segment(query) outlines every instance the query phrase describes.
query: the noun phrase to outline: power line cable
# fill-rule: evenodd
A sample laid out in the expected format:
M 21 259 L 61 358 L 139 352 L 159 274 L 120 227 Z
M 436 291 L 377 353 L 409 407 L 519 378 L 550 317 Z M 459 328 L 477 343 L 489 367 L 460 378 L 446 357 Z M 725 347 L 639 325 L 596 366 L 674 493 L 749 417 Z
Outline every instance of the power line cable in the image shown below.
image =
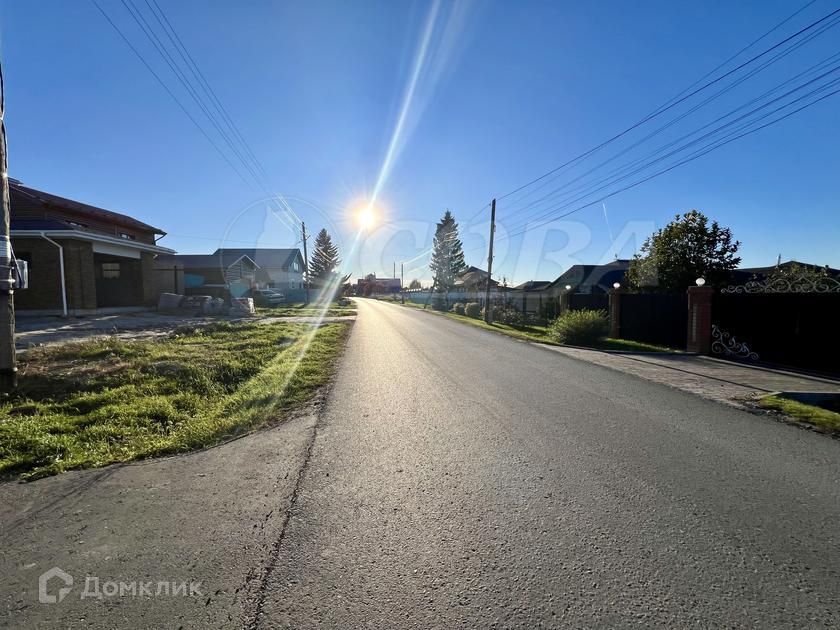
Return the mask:
M 662 106 L 624 130 L 592 148 L 505 194 L 497 197 L 499 201 L 505 199 L 518 192 L 575 163 L 589 156 L 641 126 L 650 120 L 657 117 L 663 113 L 670 110 L 711 86 L 716 84 L 768 54 L 840 13 L 840 7 L 787 37 L 723 74 L 713 79 L 681 96 L 666 106 Z

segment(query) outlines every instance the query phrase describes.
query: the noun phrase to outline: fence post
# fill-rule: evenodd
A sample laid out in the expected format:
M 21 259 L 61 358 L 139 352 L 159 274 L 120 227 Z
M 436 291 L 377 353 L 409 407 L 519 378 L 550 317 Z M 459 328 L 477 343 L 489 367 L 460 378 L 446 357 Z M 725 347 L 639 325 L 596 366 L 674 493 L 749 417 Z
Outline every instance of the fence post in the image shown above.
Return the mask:
M 709 354 L 711 348 L 712 326 L 712 298 L 714 291 L 713 287 L 699 286 L 690 286 L 688 290 L 688 312 L 687 351 L 700 354 Z
M 620 338 L 621 333 L 620 326 L 621 294 L 624 292 L 622 287 L 615 287 L 609 291 L 609 300 L 608 304 L 610 329 L 609 336 L 612 338 Z
M 558 300 L 558 310 L 557 315 L 558 317 L 568 311 L 570 306 L 570 291 L 565 290 L 559 293 Z

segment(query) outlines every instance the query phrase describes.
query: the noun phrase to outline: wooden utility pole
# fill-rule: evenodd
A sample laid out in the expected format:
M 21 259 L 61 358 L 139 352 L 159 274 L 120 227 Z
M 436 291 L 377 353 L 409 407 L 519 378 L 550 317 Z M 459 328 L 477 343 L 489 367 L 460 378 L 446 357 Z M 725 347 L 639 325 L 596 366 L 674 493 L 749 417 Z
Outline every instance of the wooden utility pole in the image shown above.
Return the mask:
M 492 309 L 490 301 L 491 287 L 491 281 L 493 257 L 493 252 L 495 225 L 496 199 L 493 199 L 491 205 L 491 218 L 489 242 L 488 264 L 485 300 L 485 323 L 492 323 Z
M 305 228 L 305 223 L 301 222 L 302 232 L 302 238 L 304 253 L 304 283 L 306 295 L 305 298 L 305 304 L 309 305 L 310 301 L 309 274 L 309 267 L 306 229 Z
M 404 271 L 404 262 L 401 262 L 401 273 L 400 277 L 401 281 L 401 293 L 402 301 L 404 304 L 405 300 L 405 294 Z
M 2 64 L 0 62 L 0 181 L 0 200 L 2 216 L 0 223 L 0 391 L 9 392 L 17 386 L 17 374 L 15 344 L 15 319 L 13 293 L 13 284 L 15 275 L 12 268 L 13 261 L 10 239 L 10 200 L 8 182 L 7 148 L 4 118 L 5 109 Z

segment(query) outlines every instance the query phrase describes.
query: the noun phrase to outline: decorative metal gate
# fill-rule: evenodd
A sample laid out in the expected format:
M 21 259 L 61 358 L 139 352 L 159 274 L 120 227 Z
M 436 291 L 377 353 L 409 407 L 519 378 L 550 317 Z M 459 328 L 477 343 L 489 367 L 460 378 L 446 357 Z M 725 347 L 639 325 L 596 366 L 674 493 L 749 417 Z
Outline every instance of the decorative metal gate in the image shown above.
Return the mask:
M 778 278 L 761 281 L 750 281 L 743 285 L 726 287 L 714 295 L 712 306 L 712 353 L 724 358 L 750 362 L 762 362 L 832 373 L 840 373 L 840 335 L 838 329 L 840 318 L 840 282 L 828 276 L 822 278 L 809 276 L 796 278 Z

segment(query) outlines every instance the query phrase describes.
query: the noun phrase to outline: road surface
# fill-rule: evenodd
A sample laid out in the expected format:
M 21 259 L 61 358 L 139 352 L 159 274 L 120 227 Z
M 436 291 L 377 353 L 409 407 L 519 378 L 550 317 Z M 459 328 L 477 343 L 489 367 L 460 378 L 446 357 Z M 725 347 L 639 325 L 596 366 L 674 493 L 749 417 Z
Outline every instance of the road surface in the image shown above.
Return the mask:
M 143 602 L 84 610 L 91 600 L 73 603 L 72 614 L 92 625 L 169 625 L 173 627 L 348 628 L 837 627 L 840 622 L 840 442 L 454 321 L 394 305 L 360 299 L 358 318 L 333 389 L 317 419 L 264 432 L 257 439 L 193 456 L 212 478 L 213 510 L 204 510 L 195 496 L 158 492 L 149 528 L 121 539 L 125 575 L 177 564 L 176 546 L 208 587 L 219 591 L 208 605 L 190 600 Z M 100 523 L 143 522 L 142 502 L 117 503 L 84 488 L 62 509 L 66 520 L 79 505 Z M 41 569 L 49 561 L 35 539 L 51 535 L 59 547 L 73 543 L 62 522 L 46 528 L 20 542 Z M 103 474 L 94 470 L 0 490 L 0 500 L 20 500 L 18 488 L 38 487 L 43 499 L 73 475 Z M 138 479 L 147 484 L 180 459 L 152 463 Z M 36 603 L 23 609 L 27 621 L 59 618 Z M 197 525 L 216 532 L 194 541 L 182 533 Z M 249 448 L 255 453 L 247 484 L 241 480 Z M 273 508 L 251 541 L 251 521 Z M 226 465 L 228 447 L 238 448 L 238 459 Z M 130 476 L 119 485 L 132 484 L 131 466 L 116 470 Z M 140 548 L 145 540 L 158 550 L 152 556 Z

